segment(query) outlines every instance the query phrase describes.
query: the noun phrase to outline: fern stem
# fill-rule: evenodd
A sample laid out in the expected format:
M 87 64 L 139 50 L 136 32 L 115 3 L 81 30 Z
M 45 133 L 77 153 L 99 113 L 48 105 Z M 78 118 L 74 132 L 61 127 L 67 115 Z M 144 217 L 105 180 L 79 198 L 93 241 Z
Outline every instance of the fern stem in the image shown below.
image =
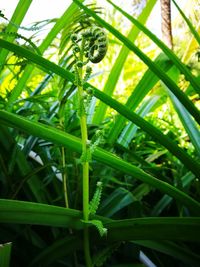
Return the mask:
M 83 93 L 84 93 L 82 84 L 79 86 L 78 87 L 78 94 L 80 113 L 80 125 L 81 129 L 82 149 L 82 155 L 86 155 L 87 153 L 87 143 L 88 139 L 87 122 L 86 114 L 85 114 L 83 106 Z M 83 177 L 83 216 L 85 221 L 88 221 L 89 213 L 89 161 L 88 163 L 87 159 L 83 159 L 82 165 Z M 80 67 L 79 72 L 79 76 L 81 80 L 82 78 L 82 70 Z
M 83 165 L 83 193 L 84 191 L 83 196 L 83 210 L 84 220 L 87 221 L 88 221 L 89 217 L 89 174 L 88 176 L 89 172 L 89 163 L 87 162 L 86 161 Z
M 80 122 L 81 131 L 82 147 L 82 161 L 83 181 L 82 179 L 83 185 L 83 217 L 84 221 L 88 221 L 89 217 L 89 164 L 86 154 L 87 156 L 88 145 L 87 147 L 88 138 L 87 121 L 87 117 L 84 108 L 83 97 L 84 93 L 83 86 L 83 72 L 82 68 L 79 68 L 78 70 L 79 80 L 80 78 L 80 83 L 78 86 L 78 98 L 79 106 L 78 104 L 80 111 L 79 110 Z M 85 226 L 84 233 L 84 249 L 86 266 L 88 267 L 92 267 L 92 263 L 90 254 L 89 235 L 89 231 L 88 226 Z M 80 56 L 80 60 L 82 63 L 83 59 L 84 47 L 85 43 L 83 39 L 82 42 Z
M 89 237 L 89 231 L 88 227 L 85 227 L 84 230 L 84 248 L 85 258 L 86 266 L 89 267 L 93 267 L 93 266 L 90 254 L 90 250 Z

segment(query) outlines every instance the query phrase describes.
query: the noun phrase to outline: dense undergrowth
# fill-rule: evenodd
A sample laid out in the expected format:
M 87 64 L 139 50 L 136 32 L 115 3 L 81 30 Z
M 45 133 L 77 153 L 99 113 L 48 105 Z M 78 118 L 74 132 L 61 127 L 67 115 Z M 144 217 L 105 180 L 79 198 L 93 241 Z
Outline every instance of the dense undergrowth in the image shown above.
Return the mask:
M 43 21 L 23 30 L 39 33 L 45 25 L 54 25 L 41 43 L 37 41 L 34 34 L 30 37 L 25 37 L 19 33 L 21 23 L 32 1 L 20 0 L 10 22 L 1 12 L 2 23 L 0 59 L 1 64 L 0 89 L 0 219 L 1 226 L 0 237 L 0 266 L 42 266 L 111 266 L 115 267 L 142 266 L 199 266 L 200 214 L 200 193 L 199 176 L 200 172 L 199 95 L 200 89 L 198 68 L 193 69 L 191 64 L 185 65 L 179 57 L 145 27 L 146 22 L 157 0 L 149 0 L 137 20 L 109 2 L 112 12 L 123 18 L 130 27 L 130 32 L 124 31 L 115 22 L 104 19 L 102 9 L 92 5 L 86 5 L 84 1 L 74 0 L 61 17 L 51 21 Z M 198 32 L 180 9 L 179 11 L 191 33 L 190 38 L 200 44 Z M 145 40 L 142 31 L 148 38 L 146 47 L 153 42 L 158 46 L 146 54 L 140 47 L 140 41 Z

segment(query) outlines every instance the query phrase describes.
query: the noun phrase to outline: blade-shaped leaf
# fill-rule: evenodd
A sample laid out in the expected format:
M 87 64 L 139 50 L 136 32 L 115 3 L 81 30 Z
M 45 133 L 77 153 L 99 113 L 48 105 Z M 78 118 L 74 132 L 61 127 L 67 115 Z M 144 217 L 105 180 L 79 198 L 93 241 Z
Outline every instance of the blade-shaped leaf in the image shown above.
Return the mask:
M 107 241 L 111 241 L 113 242 L 123 240 L 150 240 L 148 239 L 157 240 L 168 240 L 195 241 L 199 242 L 200 234 L 200 218 L 162 218 L 154 218 L 148 217 L 150 218 L 143 218 L 113 221 L 113 222 L 103 224 L 108 230 Z
M 77 10 L 77 6 L 73 3 L 72 3 L 58 20 L 51 30 L 47 35 L 44 40 L 39 47 L 40 52 L 43 54 L 53 40 L 61 30 L 65 25 L 66 27 L 66 22 L 70 24 L 73 19 L 74 15 L 74 14 Z M 7 110 L 11 110 L 13 104 L 20 95 L 32 73 L 35 66 L 29 65 L 27 66 L 26 66 L 21 78 L 20 79 L 18 83 L 15 87 L 10 96 L 8 100 L 7 106 Z M 25 0 L 25 2 L 29 2 L 27 1 Z
M 57 241 L 50 245 L 35 257 L 30 263 L 31 264 L 27 266 L 30 267 L 37 267 L 38 265 L 43 266 L 48 266 L 53 263 L 57 260 L 76 251 L 77 249 L 81 249 L 82 245 L 81 239 L 77 236 L 68 236 L 66 237 L 61 239 Z
M 77 210 L 68 209 L 61 207 L 53 206 L 45 204 L 36 203 L 21 201 L 2 199 L 0 199 L 0 223 L 10 223 L 31 224 L 46 225 L 58 227 L 69 227 L 77 229 L 83 228 L 83 224 L 80 220 L 82 217 L 82 212 Z
M 114 90 L 116 85 L 119 78 L 125 62 L 130 51 L 129 50 L 125 45 L 123 45 L 116 60 L 114 65 L 112 67 L 111 71 L 107 80 L 104 86 L 103 92 L 110 96 L 112 96 Z M 150 0 L 138 18 L 139 21 L 144 24 L 148 18 L 156 2 L 156 0 Z M 104 103 L 100 102 L 100 103 L 95 114 L 93 119 L 93 123 L 96 124 L 101 123 L 106 113 L 107 107 Z M 127 37 L 129 39 L 133 42 L 135 41 L 139 33 L 139 29 L 134 26 L 133 26 L 129 33 Z
M 200 46 L 200 37 L 198 33 L 195 29 L 191 22 L 190 21 L 185 15 L 183 11 L 181 9 L 177 4 L 175 0 L 172 0 L 172 1 L 180 13 L 183 18 L 187 24 L 191 32 L 194 36 L 199 44 Z
M 98 213 L 106 217 L 110 217 L 118 211 L 134 202 L 135 201 L 137 201 L 137 199 L 135 199 L 131 192 L 123 188 L 117 188 L 116 190 L 103 201 L 99 208 Z
M 184 74 L 188 81 L 190 81 L 191 84 L 196 92 L 200 94 L 200 88 L 199 84 L 196 80 L 196 77 L 192 75 L 192 74 L 188 69 L 179 59 L 165 44 L 143 25 L 137 20 L 135 19 L 116 5 L 109 0 L 106 0 L 110 3 L 118 10 L 127 18 L 141 30 L 155 43 L 159 46 L 162 50 L 172 61 L 180 71 Z
M 122 146 L 128 147 L 129 144 L 133 138 L 135 136 L 138 129 L 138 126 L 130 122 L 129 122 L 124 129 L 119 138 L 118 141 Z M 157 107 L 157 101 L 159 100 L 159 96 L 157 95 L 153 96 L 152 94 L 152 96 L 142 103 L 140 107 L 137 111 L 136 113 L 141 117 L 143 118 L 144 117 L 153 109 L 156 104 Z
M 151 213 L 151 216 L 159 216 L 168 205 L 172 202 L 172 198 L 167 195 L 164 195 L 157 203 L 153 209 Z M 181 181 L 183 188 L 188 187 L 195 178 L 195 176 L 190 172 L 189 172 L 181 178 Z
M 1 125 L 0 128 L 0 146 L 2 150 L 1 149 L 2 156 L 5 152 L 5 154 L 9 155 L 14 146 L 15 148 L 15 154 L 13 157 L 13 163 L 9 160 L 9 164 L 15 165 L 18 167 L 20 175 L 24 180 L 26 176 L 30 178 L 26 180 L 29 190 L 25 187 L 24 188 L 26 195 L 27 195 L 34 200 L 32 201 L 37 201 L 42 203 L 46 203 L 47 201 L 47 195 L 43 193 L 45 191 L 41 191 L 42 183 L 41 181 L 35 174 L 32 170 L 24 154 L 7 128 Z M 17 190 L 15 190 L 16 194 Z M 22 183 L 23 185 L 23 180 Z
M 10 265 L 10 261 L 11 251 L 12 243 L 8 243 L 4 244 L 0 244 L 0 267 L 9 267 Z
M 175 109 L 183 126 L 184 126 L 185 130 L 187 133 L 193 145 L 196 150 L 198 156 L 199 155 L 200 157 L 200 132 L 195 122 L 188 112 L 176 97 L 170 90 L 163 85 L 166 89 L 169 95 Z M 174 79 L 172 80 L 177 80 L 179 76 L 179 70 L 175 67 L 174 67 L 168 72 L 170 74 L 168 75 Z
M 180 245 L 177 245 L 176 243 L 169 241 L 156 241 L 148 240 L 144 240 L 142 241 L 134 241 L 134 243 L 158 251 L 171 256 L 182 261 L 184 263 L 191 264 L 191 266 L 199 267 L 200 256 L 192 252 L 191 252 Z
M 85 88 L 89 87 L 93 87 L 94 96 L 96 97 L 108 105 L 113 108 L 126 118 L 134 123 L 143 129 L 155 139 L 165 147 L 173 154 L 182 161 L 185 165 L 190 170 L 198 176 L 200 171 L 200 166 L 183 150 L 178 147 L 173 141 L 163 134 L 159 130 L 136 114 L 132 112 L 125 106 L 121 104 L 117 101 L 102 92 L 89 84 L 85 84 Z M 62 77 L 67 79 L 72 82 L 74 81 L 74 75 L 68 71 L 49 61 L 21 47 L 5 41 L 0 39 L 0 46 L 4 47 L 20 55 L 25 57 L 41 66 L 46 69 L 55 73 Z
M 125 105 L 128 108 L 133 111 L 134 111 L 144 98 L 155 85 L 159 80 L 159 78 L 149 69 L 148 69 L 143 76 L 134 89 L 132 93 L 128 99 Z M 115 118 L 115 123 L 109 134 L 108 139 L 107 139 L 110 144 L 113 144 L 116 140 L 124 126 L 126 121 L 126 119 L 119 115 Z M 157 57 L 154 61 L 154 62 L 157 66 L 165 71 L 168 71 L 171 66 L 171 63 L 164 54 L 160 53 Z
M 18 27 L 19 27 L 27 12 L 32 2 L 32 0 L 22 0 L 18 1 L 18 4 L 7 27 L 6 26 L 6 31 L 9 32 L 15 33 L 18 31 Z M 0 63 L 1 61 L 0 68 L 0 72 L 4 65 L 4 63 L 8 54 L 8 51 L 3 49 L 3 50 L 0 51 Z M 10 36 L 6 36 L 4 39 L 9 41 L 11 42 L 15 39 L 15 35 L 8 35 Z
M 178 200 L 189 208 L 195 214 L 200 214 L 200 203 L 190 197 L 181 191 L 177 189 L 171 185 L 160 180 L 146 173 L 139 168 L 134 166 L 129 163 L 106 151 L 102 149 L 98 148 L 93 152 L 93 158 L 98 161 L 106 165 L 114 168 L 133 176 L 138 179 L 162 191 Z M 0 111 L 0 121 L 9 125 L 22 129 L 31 134 L 60 145 L 67 147 L 72 150 L 81 153 L 82 149 L 81 143 L 80 139 L 64 132 L 42 124 L 37 122 L 32 122 L 22 117 L 4 111 Z
M 184 94 L 172 79 L 171 79 L 166 75 L 164 71 L 157 67 L 150 58 L 146 56 L 143 52 L 121 33 L 109 24 L 98 16 L 97 14 L 85 6 L 77 0 L 72 0 L 78 5 L 88 14 L 96 19 L 98 23 L 108 30 L 114 35 L 132 51 L 154 72 L 165 84 L 176 96 L 185 107 L 196 120 L 200 125 L 200 113 L 193 103 L 189 99 L 186 94 Z

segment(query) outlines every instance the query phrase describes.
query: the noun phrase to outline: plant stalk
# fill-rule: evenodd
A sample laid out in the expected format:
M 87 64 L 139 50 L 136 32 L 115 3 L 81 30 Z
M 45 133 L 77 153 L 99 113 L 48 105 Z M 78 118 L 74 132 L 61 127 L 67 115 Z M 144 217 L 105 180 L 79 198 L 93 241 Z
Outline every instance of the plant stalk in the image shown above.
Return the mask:
M 65 204 L 66 208 L 69 208 L 68 194 L 67 189 L 67 178 L 66 167 L 65 152 L 65 148 L 63 147 L 61 148 L 62 160 L 62 166 L 64 170 L 62 175 L 63 181 L 63 188 L 64 194 Z
M 83 218 L 86 223 L 89 219 L 89 161 L 87 157 L 89 147 L 88 149 L 88 143 L 87 145 L 88 139 L 87 122 L 87 118 L 86 113 L 84 108 L 83 97 L 84 93 L 83 86 L 83 72 L 82 68 L 79 68 L 78 71 L 79 77 L 81 82 L 78 86 L 78 97 L 79 107 L 80 125 L 81 129 L 82 149 L 82 162 L 83 180 L 82 178 L 83 186 Z M 86 265 L 88 267 L 92 267 L 92 262 L 90 254 L 89 235 L 89 231 L 88 226 L 85 226 L 84 233 L 84 250 Z M 80 61 L 83 61 L 84 45 L 84 41 L 82 41 L 80 56 Z

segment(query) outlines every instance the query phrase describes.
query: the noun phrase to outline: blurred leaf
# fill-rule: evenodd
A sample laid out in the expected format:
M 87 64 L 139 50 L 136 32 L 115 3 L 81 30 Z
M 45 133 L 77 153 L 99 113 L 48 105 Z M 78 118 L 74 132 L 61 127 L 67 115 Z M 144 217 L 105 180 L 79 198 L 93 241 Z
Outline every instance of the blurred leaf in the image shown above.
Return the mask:
M 19 27 L 27 12 L 32 2 L 32 0 L 19 0 L 15 10 L 9 23 L 6 28 L 6 31 L 9 32 L 15 33 L 18 31 L 18 27 Z M 0 72 L 3 67 L 4 63 L 8 54 L 8 51 L 3 49 L 3 50 L 0 51 L 0 61 L 1 63 L 0 68 Z M 11 42 L 15 39 L 15 35 L 10 35 L 6 37 L 3 38 L 6 40 Z
M 13 178 L 18 173 L 17 177 L 18 177 L 18 181 L 20 183 L 26 183 L 28 184 L 28 188 L 24 187 L 25 192 L 27 196 L 29 196 L 30 199 L 35 200 L 39 202 L 43 202 L 43 203 L 47 202 L 47 198 L 48 194 L 44 194 L 44 191 L 41 190 L 42 186 L 42 182 L 41 181 L 32 170 L 32 169 L 27 160 L 25 156 L 11 134 L 7 128 L 1 125 L 0 128 L 0 142 L 2 150 L 1 153 L 5 155 L 9 156 L 9 158 L 3 157 L 9 161 L 9 168 L 10 174 Z M 19 168 L 19 173 L 16 170 L 16 165 L 18 170 Z M 9 179 L 7 176 L 7 180 L 9 181 Z M 12 190 L 10 193 L 13 194 Z M 14 150 L 12 149 L 15 148 Z M 18 175 L 20 176 L 19 178 Z M 13 186 L 13 181 L 12 184 Z
M 131 122 L 129 122 L 124 129 L 121 134 L 118 140 L 119 143 L 127 148 L 129 148 L 128 147 L 132 140 L 136 135 L 138 128 L 138 126 L 137 126 Z M 150 112 L 152 112 L 152 108 L 153 110 L 157 104 L 159 100 L 160 96 L 156 95 L 151 95 L 146 101 L 142 102 L 140 106 L 136 112 L 139 116 L 143 118 Z
M 147 194 L 151 191 L 151 187 L 147 184 L 143 183 L 141 184 L 134 189 L 132 193 L 134 197 L 138 200 L 142 200 L 143 197 L 147 195 L 149 195 Z
M 58 19 L 56 23 L 46 37 L 39 47 L 40 52 L 43 54 L 48 47 L 52 42 L 57 35 L 66 24 L 70 24 L 73 19 L 73 17 L 74 13 L 78 10 L 76 5 L 73 2 L 65 11 L 62 16 Z M 12 92 L 12 93 L 8 100 L 7 106 L 7 110 L 11 110 L 12 106 L 20 95 L 32 73 L 35 66 L 29 65 L 27 66 L 26 66 L 22 76 Z M 29 2 L 25 0 L 24 0 L 24 2 Z
M 167 153 L 167 150 L 163 150 L 161 151 L 156 151 L 152 154 L 147 157 L 146 160 L 146 161 L 150 163 L 151 162 L 155 161 L 157 159 L 161 156 Z
M 137 20 L 121 9 L 116 5 L 114 5 L 110 0 L 106 0 L 110 3 L 126 17 L 141 30 L 158 45 L 163 51 L 172 61 L 180 71 L 181 72 L 185 75 L 186 79 L 190 82 L 196 92 L 200 94 L 200 87 L 197 81 L 196 82 L 196 77 L 192 75 L 192 74 L 188 69 L 179 59 L 172 51 L 167 45 L 166 45 L 158 38 L 152 33 L 143 25 Z
M 123 240 L 150 240 L 148 239 L 157 240 L 169 240 L 190 241 L 194 241 L 199 242 L 200 232 L 200 218 L 180 218 L 176 217 L 172 218 L 154 218 L 148 217 L 150 218 L 139 218 L 135 219 L 119 220 L 103 224 L 108 230 L 107 241 L 112 242 Z
M 183 18 L 187 24 L 190 30 L 190 31 L 194 36 L 199 44 L 200 46 L 200 37 L 198 33 L 195 29 L 191 22 L 190 21 L 185 15 L 184 13 L 177 4 L 175 0 L 172 0 L 172 1 L 180 13 Z
M 43 267 L 48 266 L 53 263 L 57 260 L 61 259 L 65 256 L 69 255 L 69 254 L 74 252 L 82 247 L 82 243 L 79 237 L 75 236 L 68 236 L 66 237 L 56 241 L 52 244 L 42 251 L 32 260 L 28 266 L 29 267 L 34 267 L 34 266 L 38 267 L 38 265 L 43 266 Z
M 92 11 L 82 4 L 77 0 L 72 0 L 81 8 L 85 10 L 85 12 L 95 18 L 98 23 L 108 30 L 114 35 L 132 51 L 155 73 L 176 96 L 185 107 L 196 120 L 200 125 L 200 113 L 193 103 L 189 99 L 186 94 L 184 94 L 172 79 L 171 79 L 166 75 L 164 71 L 157 67 L 152 60 L 148 57 L 136 46 L 128 39 L 116 29 L 109 24 Z
M 167 89 L 169 95 L 175 109 L 178 115 L 180 120 L 182 123 L 193 145 L 196 150 L 197 155 L 200 156 L 200 131 L 195 122 L 188 112 L 180 102 L 174 95 L 171 91 Z M 178 69 L 174 67 L 168 72 L 171 77 L 175 80 L 177 80 L 179 76 L 179 70 L 176 70 Z M 163 86 L 166 88 L 164 85 Z
M 198 267 L 199 266 L 200 256 L 187 249 L 186 249 L 182 246 L 172 242 L 163 240 L 163 241 L 144 240 L 142 241 L 133 241 L 133 242 L 142 246 L 147 247 L 154 250 L 158 251 L 171 256 L 182 261 L 184 263 L 189 264 L 192 266 Z
M 105 83 L 103 91 L 106 95 L 112 96 L 113 92 L 114 91 L 121 72 L 123 68 L 125 62 L 130 51 L 129 50 L 125 45 L 123 45 L 116 60 L 114 65 L 113 65 L 110 73 L 106 83 Z M 148 1 L 146 6 L 143 10 L 138 19 L 141 23 L 145 24 L 156 2 L 156 0 L 151 0 L 149 1 Z M 96 124 L 101 123 L 106 113 L 107 107 L 104 103 L 100 102 L 100 103 L 94 116 L 93 121 Z M 135 41 L 140 31 L 134 26 L 133 26 L 130 31 L 127 37 L 129 39 L 133 42 Z
M 98 213 L 106 217 L 110 217 L 120 210 L 129 205 L 135 201 L 137 201 L 131 193 L 127 190 L 123 188 L 120 187 L 115 190 L 105 199 L 104 199 L 99 208 Z
M 166 209 L 172 201 L 172 198 L 166 195 L 164 195 L 157 203 L 154 207 L 151 213 L 151 216 L 158 216 L 162 213 L 164 209 Z M 190 172 L 189 172 L 181 178 L 181 182 L 183 187 L 184 188 L 188 187 L 195 178 L 195 176 Z
M 9 267 L 10 265 L 10 261 L 11 251 L 12 243 L 8 243 L 4 244 L 0 244 L 0 267 Z
M 159 79 L 149 68 L 145 73 L 142 78 L 137 84 L 132 93 L 128 99 L 125 105 L 128 108 L 133 111 L 134 111 L 144 98 L 155 85 L 159 80 Z M 116 140 L 121 131 L 122 130 L 126 120 L 122 116 L 118 115 L 115 120 L 116 123 L 115 123 L 113 127 L 110 131 L 108 138 L 108 143 L 113 144 Z M 154 61 L 154 62 L 157 66 L 165 71 L 166 71 L 171 67 L 171 63 L 168 59 L 164 54 L 159 54 Z

